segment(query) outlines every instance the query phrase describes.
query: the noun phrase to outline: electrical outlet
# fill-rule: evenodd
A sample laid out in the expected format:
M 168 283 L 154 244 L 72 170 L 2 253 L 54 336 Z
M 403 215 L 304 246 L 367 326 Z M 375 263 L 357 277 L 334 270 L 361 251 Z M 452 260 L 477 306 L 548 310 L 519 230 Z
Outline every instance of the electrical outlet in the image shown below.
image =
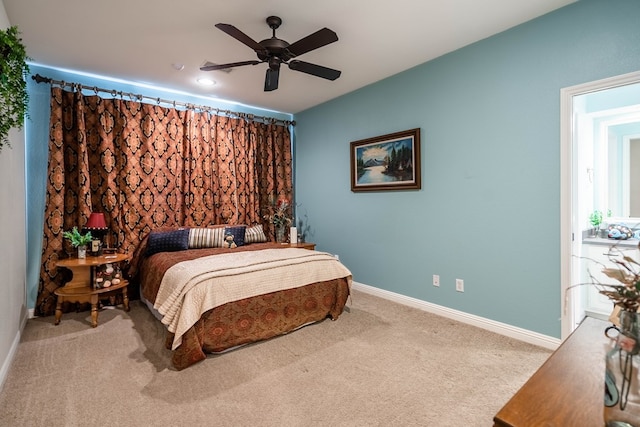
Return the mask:
M 460 292 L 464 292 L 464 281 L 461 279 L 456 279 L 456 291 Z
M 440 279 L 439 275 L 433 275 L 433 286 L 438 287 L 440 286 Z

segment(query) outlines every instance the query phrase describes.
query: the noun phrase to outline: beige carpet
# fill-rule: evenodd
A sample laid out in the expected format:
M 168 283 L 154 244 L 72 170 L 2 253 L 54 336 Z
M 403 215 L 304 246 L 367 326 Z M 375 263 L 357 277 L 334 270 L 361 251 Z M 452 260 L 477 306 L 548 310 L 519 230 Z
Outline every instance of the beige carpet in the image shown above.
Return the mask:
M 53 326 L 53 317 L 29 320 L 0 397 L 0 426 L 343 426 L 491 426 L 493 416 L 549 355 L 550 351 L 356 291 L 349 302 L 347 311 L 336 321 L 327 320 L 281 337 L 209 358 L 179 373 L 170 367 L 169 352 L 163 348 L 164 328 L 139 301 L 133 301 L 129 314 L 117 308 L 100 311 L 98 328 L 91 329 L 89 312 L 64 314 L 60 326 Z

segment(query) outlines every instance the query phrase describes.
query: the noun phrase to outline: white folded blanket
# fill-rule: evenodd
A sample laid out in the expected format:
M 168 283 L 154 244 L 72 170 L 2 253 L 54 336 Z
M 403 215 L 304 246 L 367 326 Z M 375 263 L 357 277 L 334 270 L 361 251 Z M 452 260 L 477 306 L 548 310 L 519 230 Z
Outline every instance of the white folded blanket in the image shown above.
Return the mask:
M 276 291 L 300 287 L 313 283 L 347 277 L 351 283 L 351 272 L 333 256 L 324 252 L 295 248 L 255 250 L 214 255 L 178 263 L 167 270 L 161 282 L 154 306 L 163 317 L 161 322 L 168 326 L 168 330 L 175 334 L 172 349 L 176 349 L 181 343 L 183 334 L 196 323 L 203 313 L 218 306 L 231 302 Z

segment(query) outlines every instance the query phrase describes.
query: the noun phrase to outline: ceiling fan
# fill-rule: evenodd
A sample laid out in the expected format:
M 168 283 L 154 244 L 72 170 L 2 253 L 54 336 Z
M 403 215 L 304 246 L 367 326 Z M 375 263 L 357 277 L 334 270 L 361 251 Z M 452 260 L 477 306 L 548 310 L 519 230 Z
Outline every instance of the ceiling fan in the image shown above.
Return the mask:
M 291 44 L 276 37 L 276 30 L 283 23 L 280 17 L 270 16 L 265 20 L 274 33 L 271 38 L 257 42 L 232 25 L 219 23 L 214 26 L 246 45 L 255 51 L 259 60 L 253 60 L 224 64 L 206 64 L 199 69 L 205 71 L 220 70 L 247 65 L 256 65 L 262 63 L 268 63 L 269 67 L 266 72 L 264 91 L 272 91 L 278 88 L 279 73 L 281 64 L 287 64 L 290 69 L 330 80 L 335 80 L 340 76 L 341 71 L 302 61 L 292 59 L 303 54 L 334 42 L 338 40 L 336 33 L 327 28 L 323 28 Z

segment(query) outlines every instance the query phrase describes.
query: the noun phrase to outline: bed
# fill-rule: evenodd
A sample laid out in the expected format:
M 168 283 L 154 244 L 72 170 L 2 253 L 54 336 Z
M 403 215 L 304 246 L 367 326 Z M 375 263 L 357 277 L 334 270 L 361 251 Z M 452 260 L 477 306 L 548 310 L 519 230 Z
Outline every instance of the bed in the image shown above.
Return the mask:
M 349 295 L 352 276 L 348 269 L 329 254 L 266 241 L 261 229 L 258 238 L 250 238 L 250 228 L 235 230 L 241 235 L 234 240 L 242 244 L 222 248 L 224 232 L 218 227 L 213 229 L 158 230 L 145 237 L 135 252 L 130 265 L 129 274 L 133 283 L 140 284 L 140 297 L 167 328 L 165 344 L 172 352 L 172 364 L 179 371 L 206 358 L 206 353 L 218 353 L 246 344 L 264 340 L 293 331 L 303 326 L 329 318 L 335 321 L 341 315 Z M 166 240 L 158 247 L 156 236 L 180 235 L 168 244 Z M 198 238 L 198 234 L 210 234 L 209 238 Z

